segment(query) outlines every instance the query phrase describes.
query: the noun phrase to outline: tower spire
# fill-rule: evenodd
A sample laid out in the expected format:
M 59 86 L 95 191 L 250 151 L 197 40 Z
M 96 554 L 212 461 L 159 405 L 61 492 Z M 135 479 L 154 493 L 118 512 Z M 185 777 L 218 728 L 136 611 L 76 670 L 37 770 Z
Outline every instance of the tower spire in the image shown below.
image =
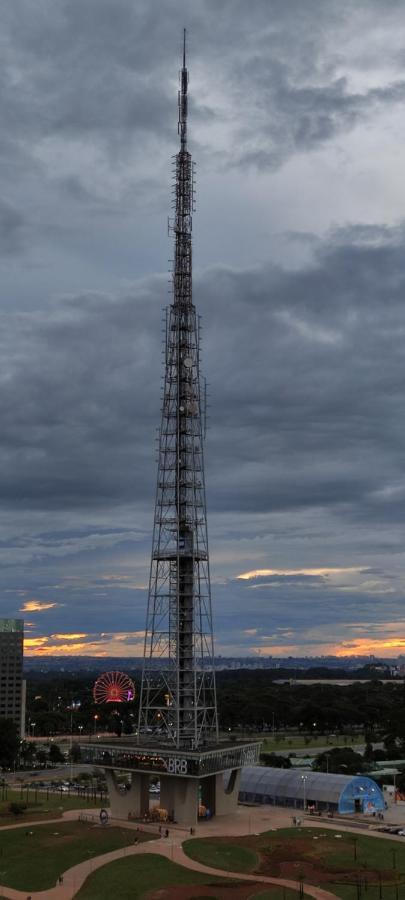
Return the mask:
M 166 311 L 164 383 L 159 440 L 157 482 L 137 738 L 135 747 L 131 740 L 86 745 L 86 752 L 93 763 L 105 767 L 112 807 L 118 797 L 114 784 L 114 769 L 132 771 L 128 805 L 131 815 L 142 818 L 149 815 L 149 778 L 152 773 L 160 776 L 160 806 L 175 821 L 184 826 L 194 826 L 203 808 L 217 816 L 236 811 L 241 767 L 258 763 L 260 743 L 219 742 L 216 695 L 203 451 L 203 430 L 204 393 L 201 389 L 199 323 L 192 297 L 192 253 L 193 165 L 186 141 L 188 75 L 186 65 L 186 34 L 183 38 L 183 65 L 180 76 L 179 105 L 180 147 L 174 159 L 174 214 L 171 230 L 174 236 L 174 256 L 172 276 L 173 299 Z M 122 814 L 121 797 L 118 814 Z
M 180 87 L 178 93 L 178 106 L 179 110 L 178 119 L 178 132 L 180 136 L 180 149 L 185 153 L 187 149 L 187 126 L 188 104 L 188 71 L 186 65 L 186 29 L 183 30 L 183 61 L 182 68 L 180 72 Z
M 149 733 L 157 728 L 166 741 L 178 748 L 195 748 L 218 739 L 210 584 L 204 474 L 202 412 L 203 402 L 200 381 L 200 356 L 198 320 L 192 298 L 192 242 L 193 164 L 187 145 L 187 104 L 188 72 L 186 66 L 186 33 L 184 29 L 183 40 L 183 63 L 178 100 L 180 147 L 175 159 L 174 184 L 174 215 L 172 230 L 174 234 L 173 301 L 166 314 L 165 378 L 159 444 L 158 475 L 142 681 L 138 733 Z

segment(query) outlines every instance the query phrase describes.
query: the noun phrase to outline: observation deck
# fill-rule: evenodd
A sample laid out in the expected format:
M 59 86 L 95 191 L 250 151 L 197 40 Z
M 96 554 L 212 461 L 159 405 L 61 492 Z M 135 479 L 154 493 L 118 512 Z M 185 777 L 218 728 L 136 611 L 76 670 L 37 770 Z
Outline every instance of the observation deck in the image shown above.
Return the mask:
M 196 779 L 218 774 L 230 769 L 240 769 L 245 766 L 258 765 L 260 750 L 260 742 L 220 742 L 197 750 L 193 750 L 170 747 L 145 736 L 145 743 L 135 743 L 134 738 L 111 740 L 113 741 L 81 742 L 80 746 L 85 751 L 86 759 L 96 766 L 123 771 L 165 775 L 170 774 L 188 778 Z

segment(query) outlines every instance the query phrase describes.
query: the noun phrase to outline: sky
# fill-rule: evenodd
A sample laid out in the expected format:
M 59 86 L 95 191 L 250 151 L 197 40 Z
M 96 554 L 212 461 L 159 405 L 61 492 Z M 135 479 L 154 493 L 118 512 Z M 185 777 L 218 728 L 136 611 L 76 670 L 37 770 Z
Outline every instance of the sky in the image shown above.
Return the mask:
M 25 617 L 27 654 L 140 656 L 143 644 L 156 474 L 156 430 L 159 424 L 162 365 L 162 310 L 168 302 L 168 269 L 172 248 L 166 232 L 171 199 L 171 156 L 177 152 L 177 89 L 183 27 L 187 27 L 190 80 L 189 143 L 196 165 L 196 211 L 193 224 L 194 299 L 202 320 L 202 367 L 209 384 L 209 423 L 205 451 L 216 653 L 224 655 L 396 655 L 405 651 L 404 473 L 405 189 L 403 170 L 405 79 L 405 6 L 397 0 L 192 0 L 8 0 L 0 9 L 0 423 L 0 615 Z

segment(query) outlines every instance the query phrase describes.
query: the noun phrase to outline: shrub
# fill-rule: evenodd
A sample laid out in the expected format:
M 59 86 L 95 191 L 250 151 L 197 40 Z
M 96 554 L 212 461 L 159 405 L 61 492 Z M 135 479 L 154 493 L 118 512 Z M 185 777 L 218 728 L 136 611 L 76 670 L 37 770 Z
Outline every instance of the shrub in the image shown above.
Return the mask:
M 19 815 L 26 811 L 27 807 L 27 804 L 22 802 L 21 802 L 14 801 L 9 804 L 8 809 L 11 814 L 15 815 Z

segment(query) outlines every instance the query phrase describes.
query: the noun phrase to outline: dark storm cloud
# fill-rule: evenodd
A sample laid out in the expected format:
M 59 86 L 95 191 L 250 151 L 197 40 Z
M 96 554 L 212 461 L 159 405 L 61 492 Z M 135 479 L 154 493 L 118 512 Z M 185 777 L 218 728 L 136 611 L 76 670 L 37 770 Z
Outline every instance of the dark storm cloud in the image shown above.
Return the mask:
M 215 618 L 223 647 L 231 647 L 241 642 L 246 649 L 274 646 L 278 648 L 299 645 L 312 646 L 315 654 L 319 644 L 339 645 L 339 641 L 365 634 L 371 639 L 385 634 L 397 636 L 403 631 L 403 614 L 399 601 L 400 593 L 384 591 L 386 587 L 385 575 L 374 592 L 365 588 L 365 579 L 370 577 L 366 571 L 361 591 L 356 590 L 354 581 L 343 590 L 336 587 L 336 583 L 320 582 L 307 585 L 295 584 L 283 579 L 271 588 L 258 591 L 248 582 L 234 582 L 230 584 L 214 586 L 215 606 Z
M 86 296 L 65 301 L 54 315 L 25 315 L 4 317 L 1 400 L 3 428 L 0 454 L 3 468 L 1 493 L 5 502 L 46 506 L 93 504 L 115 502 L 129 493 L 132 497 L 144 494 L 143 462 L 150 457 L 152 432 L 151 423 L 155 426 L 158 406 L 159 377 L 151 380 L 149 366 L 150 356 L 156 357 L 158 373 L 160 368 L 159 328 L 160 324 L 161 279 L 152 279 L 146 288 L 138 290 L 137 298 L 123 297 L 116 303 L 104 297 Z M 150 313 L 154 320 L 154 328 L 150 327 Z
M 225 344 L 220 351 L 209 342 L 208 370 L 216 373 L 213 385 L 213 412 L 218 409 L 217 422 L 213 422 L 211 445 L 212 458 L 239 459 L 237 486 L 230 469 L 224 472 L 212 471 L 217 502 L 230 502 L 234 507 L 267 509 L 306 504 L 342 505 L 346 507 L 383 509 L 383 494 L 379 505 L 375 492 L 391 485 L 394 489 L 403 478 L 403 425 L 400 413 L 405 377 L 402 362 L 403 296 L 402 234 L 394 232 L 389 243 L 385 230 L 380 243 L 358 240 L 356 228 L 334 237 L 320 250 L 316 264 L 293 274 L 273 270 L 248 273 L 225 272 L 207 277 L 208 319 L 220 317 L 219 308 L 225 308 L 229 317 L 226 328 L 217 323 Z M 214 313 L 215 293 L 222 298 Z
M 207 447 L 208 479 L 211 509 L 265 512 L 315 506 L 334 508 L 342 515 L 379 515 L 394 504 L 403 518 L 402 488 L 404 435 L 401 411 L 405 377 L 402 363 L 404 322 L 403 298 L 402 230 L 371 232 L 353 230 L 334 234 L 320 249 L 315 263 L 295 273 L 273 267 L 247 272 L 212 270 L 197 279 L 196 298 L 206 324 L 203 350 L 204 370 L 209 371 L 212 392 L 211 423 Z M 160 332 L 164 279 L 150 278 L 116 299 L 89 294 L 65 300 L 51 313 L 2 317 L 0 495 L 4 504 L 80 508 L 151 502 L 155 469 L 152 447 L 159 413 L 159 381 L 162 371 Z
M 194 92 L 191 98 L 194 128 L 213 121 L 224 122 L 229 134 L 222 161 L 279 166 L 293 153 L 313 148 L 351 128 L 375 109 L 404 102 L 405 82 L 401 77 L 389 84 L 360 92 L 352 89 L 345 74 L 343 57 L 334 47 L 336 29 L 351 31 L 351 4 L 324 3 L 273 2 L 244 4 L 223 1 L 220 12 L 209 0 L 200 0 L 191 6 L 180 1 L 164 5 L 138 0 L 79 0 L 43 0 L 39 6 L 24 0 L 15 0 L 2 10 L 0 115 L 3 135 L 0 150 L 0 169 L 5 173 L 25 165 L 24 180 L 32 178 L 40 166 L 43 178 L 82 185 L 75 200 L 97 193 L 87 168 L 92 157 L 117 176 L 116 167 L 132 160 L 132 170 L 120 172 L 127 187 L 144 179 L 146 173 L 134 170 L 139 153 L 153 153 L 156 161 L 173 146 L 175 105 L 173 54 L 179 45 L 183 24 L 189 27 L 193 63 L 197 79 L 210 86 L 205 101 Z M 77 158 L 77 172 L 62 172 L 49 163 L 69 153 Z M 220 164 L 214 135 L 202 134 L 204 155 Z M 157 189 L 162 175 L 157 164 L 155 173 L 149 172 L 149 195 Z M 367 26 L 367 4 L 358 4 L 364 18 L 363 27 Z
M 107 631 L 142 629 L 155 481 L 154 440 L 159 419 L 161 308 L 166 303 L 166 277 L 150 275 L 165 266 L 166 247 L 160 246 L 168 205 L 169 155 L 176 150 L 176 81 L 184 25 L 189 29 L 191 135 L 197 161 L 201 161 L 202 241 L 214 220 L 218 229 L 218 255 L 210 255 L 209 235 L 200 258 L 207 268 L 195 275 L 195 300 L 203 316 L 203 368 L 210 382 L 210 421 L 206 449 L 211 548 L 219 629 L 228 645 L 251 646 L 255 627 L 261 642 L 300 643 L 300 634 L 314 647 L 329 635 L 334 622 L 347 637 L 355 630 L 360 607 L 364 623 L 380 622 L 382 600 L 387 618 L 398 622 L 400 563 L 394 564 L 403 549 L 404 490 L 403 229 L 384 225 L 341 226 L 318 239 L 330 222 L 353 222 L 379 218 L 355 205 L 362 199 L 356 180 L 341 208 L 327 190 L 344 171 L 329 160 L 346 150 L 343 138 L 363 124 L 360 154 L 369 165 L 367 129 L 388 112 L 400 111 L 404 98 L 403 56 L 393 45 L 388 68 L 386 49 L 403 24 L 402 4 L 359 2 L 354 9 L 350 0 L 13 0 L 0 13 L 0 256 L 4 273 L 0 330 L 0 561 L 2 566 L 2 612 L 12 614 L 30 597 L 49 605 L 37 614 L 35 626 L 63 634 L 71 616 L 76 628 L 94 634 L 94 619 Z M 275 230 L 293 227 L 302 245 L 305 231 L 306 263 L 292 254 L 287 270 L 269 264 Z M 347 556 L 364 568 L 336 584 L 323 577 L 287 574 L 305 561 L 310 569 L 324 563 L 347 566 Z M 314 162 L 314 151 L 331 147 L 328 164 L 332 167 L 313 185 L 303 184 L 301 162 Z M 273 566 L 287 573 L 260 580 L 260 589 L 232 580 L 240 571 Z M 285 201 L 283 165 L 295 156 L 291 193 Z M 328 216 L 314 223 L 317 203 Z M 290 204 L 291 214 L 285 226 L 284 206 Z M 300 221 L 300 203 L 309 211 Z
M 239 164 L 256 164 L 260 166 L 279 166 L 295 152 L 312 150 L 330 140 L 342 132 L 347 132 L 362 120 L 390 104 L 403 104 L 405 97 L 405 81 L 399 81 L 384 88 L 372 89 L 362 94 L 351 92 L 346 77 L 340 77 L 321 86 L 294 84 L 287 64 L 264 64 L 253 60 L 248 65 L 255 72 L 256 82 L 251 104 L 260 127 L 241 130 L 237 145 L 243 149 L 237 152 L 234 159 Z M 254 97 L 260 98 L 256 103 Z

